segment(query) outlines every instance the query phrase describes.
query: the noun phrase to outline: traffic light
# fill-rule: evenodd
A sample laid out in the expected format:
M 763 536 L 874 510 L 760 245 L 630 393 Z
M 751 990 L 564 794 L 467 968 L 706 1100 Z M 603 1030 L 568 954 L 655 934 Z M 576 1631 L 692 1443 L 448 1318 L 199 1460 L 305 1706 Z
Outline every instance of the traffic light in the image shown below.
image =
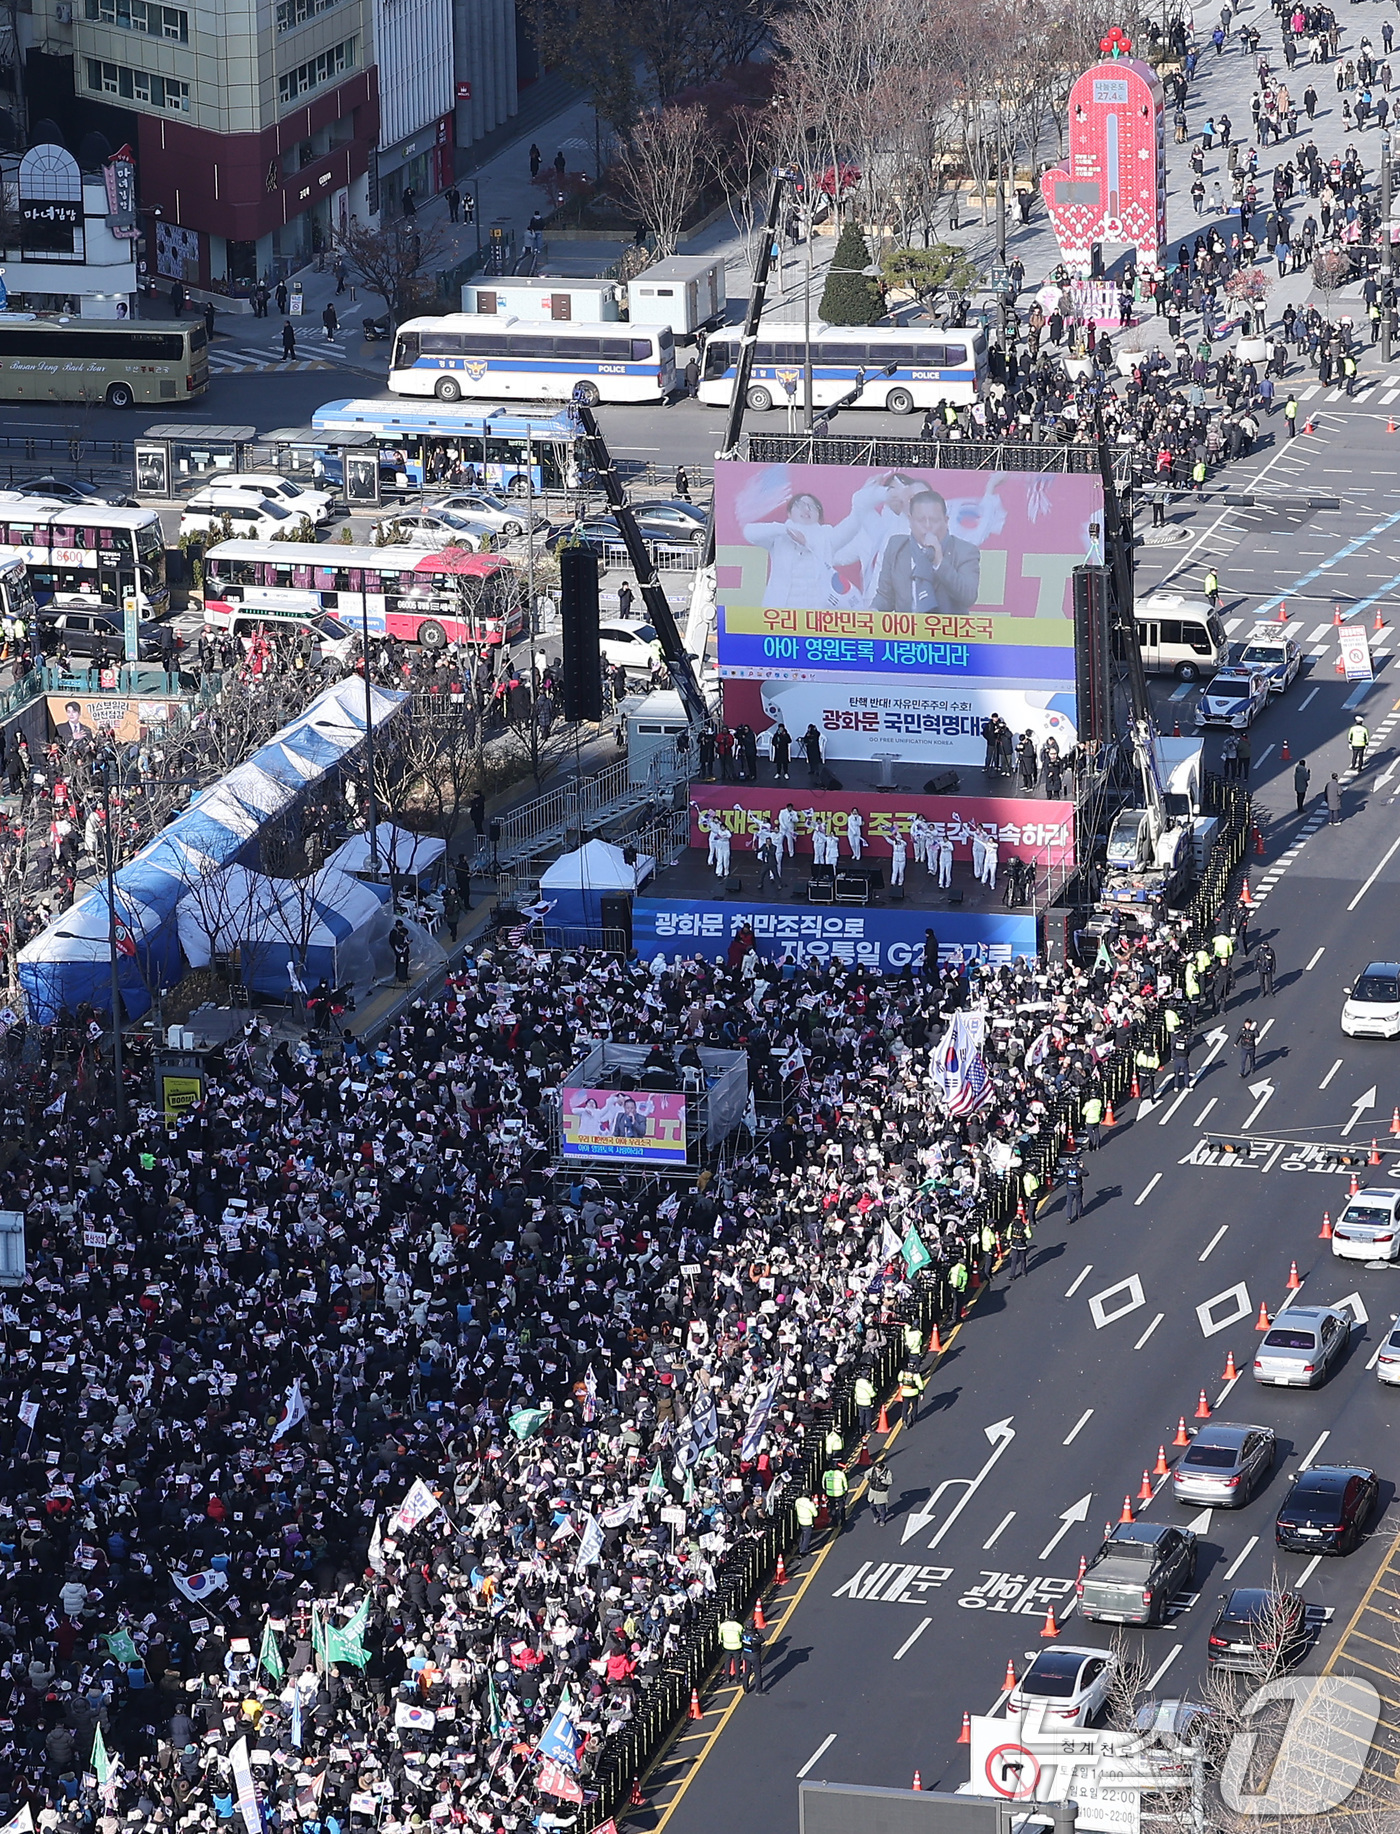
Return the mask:
M 600 720 L 602 713 L 602 689 L 600 665 L 597 557 L 589 546 L 579 543 L 560 547 L 563 702 L 565 721 Z

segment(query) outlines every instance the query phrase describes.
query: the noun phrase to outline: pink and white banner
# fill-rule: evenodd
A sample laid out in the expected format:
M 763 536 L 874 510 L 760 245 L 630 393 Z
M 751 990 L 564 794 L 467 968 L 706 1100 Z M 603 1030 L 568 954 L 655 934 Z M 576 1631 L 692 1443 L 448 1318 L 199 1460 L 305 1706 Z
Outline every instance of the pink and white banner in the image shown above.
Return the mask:
M 818 830 L 845 839 L 848 815 L 854 811 L 862 817 L 865 850 L 875 859 L 888 854 L 896 834 L 908 841 L 914 822 L 919 816 L 932 827 L 936 840 L 952 840 L 955 859 L 969 859 L 975 829 L 995 835 L 1003 857 L 1032 859 L 1038 866 L 1070 864 L 1074 848 L 1074 807 L 1069 801 L 968 796 L 931 796 L 902 792 L 816 792 L 803 787 L 720 784 L 691 784 L 690 845 L 708 847 L 708 836 L 699 825 L 700 812 L 715 811 L 736 848 L 751 847 L 764 820 L 777 829 L 781 812 L 790 806 L 795 816 L 796 850 L 811 854 L 813 833 Z

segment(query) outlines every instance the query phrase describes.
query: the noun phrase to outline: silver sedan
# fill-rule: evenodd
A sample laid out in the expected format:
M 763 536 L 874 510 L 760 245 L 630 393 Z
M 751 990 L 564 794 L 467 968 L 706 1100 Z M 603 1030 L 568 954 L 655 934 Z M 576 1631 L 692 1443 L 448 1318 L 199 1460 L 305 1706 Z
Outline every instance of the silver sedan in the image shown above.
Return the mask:
M 1176 1501 L 1222 1508 L 1241 1507 L 1266 1480 L 1275 1460 L 1277 1445 L 1275 1432 L 1267 1427 L 1213 1421 L 1201 1428 L 1173 1470 L 1173 1487 Z
M 1266 1385 L 1320 1387 L 1346 1352 L 1350 1338 L 1351 1320 L 1347 1313 L 1332 1307 L 1288 1307 L 1280 1311 L 1260 1344 L 1252 1367 L 1255 1380 Z

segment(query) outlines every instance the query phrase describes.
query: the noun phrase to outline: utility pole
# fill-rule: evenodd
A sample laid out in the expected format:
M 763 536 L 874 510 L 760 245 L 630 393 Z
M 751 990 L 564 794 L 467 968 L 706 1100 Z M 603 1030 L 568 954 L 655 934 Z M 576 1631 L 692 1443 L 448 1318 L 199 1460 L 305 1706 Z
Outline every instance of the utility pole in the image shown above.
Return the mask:
M 803 433 L 810 436 L 813 428 L 813 381 L 811 335 L 812 251 L 813 214 L 809 178 L 802 186 L 802 201 L 804 224 L 805 266 L 804 291 L 804 404 Z
M 1004 167 L 1003 124 L 999 101 L 997 107 L 997 178 L 996 201 L 996 232 L 999 263 L 1004 267 L 1006 262 L 1007 249 L 1006 194 Z

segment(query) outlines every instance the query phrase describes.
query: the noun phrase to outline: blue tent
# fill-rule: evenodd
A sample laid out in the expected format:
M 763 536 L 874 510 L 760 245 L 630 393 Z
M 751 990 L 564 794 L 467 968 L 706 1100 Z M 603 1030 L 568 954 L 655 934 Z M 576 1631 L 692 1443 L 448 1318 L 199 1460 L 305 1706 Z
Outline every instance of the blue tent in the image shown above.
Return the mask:
M 119 914 L 125 914 L 137 952 L 120 963 L 122 998 L 128 1017 L 138 1017 L 150 1008 L 150 987 L 169 984 L 180 977 L 180 955 L 176 917 L 178 906 L 207 875 L 233 864 L 268 822 L 295 804 L 303 789 L 314 784 L 362 745 L 365 729 L 365 687 L 361 680 L 349 677 L 324 691 L 291 723 L 197 800 L 115 876 Z M 104 890 L 92 893 L 52 923 L 20 952 L 16 967 L 31 1019 L 45 1025 L 86 998 L 101 1012 L 110 1010 L 107 909 Z M 376 729 L 399 714 L 410 698 L 403 692 L 372 688 L 371 711 Z M 86 911 L 96 901 L 96 915 Z

